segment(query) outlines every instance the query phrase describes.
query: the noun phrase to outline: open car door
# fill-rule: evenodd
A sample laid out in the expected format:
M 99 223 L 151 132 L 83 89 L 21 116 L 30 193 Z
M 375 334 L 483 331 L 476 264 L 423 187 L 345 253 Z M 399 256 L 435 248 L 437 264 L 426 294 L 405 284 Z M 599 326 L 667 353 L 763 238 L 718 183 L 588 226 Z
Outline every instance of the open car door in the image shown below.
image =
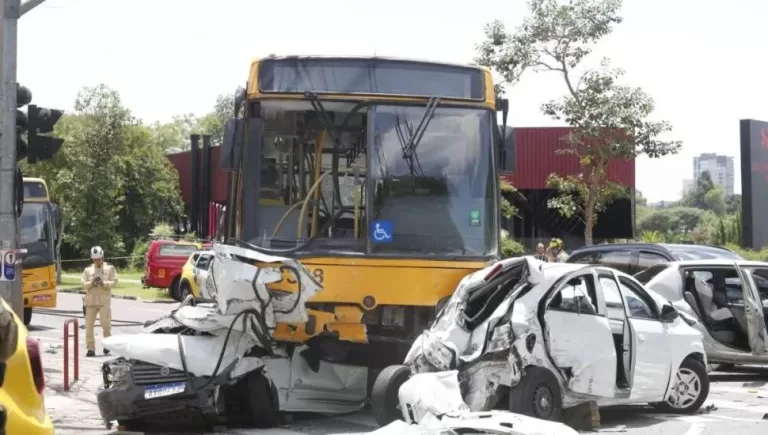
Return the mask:
M 750 272 L 735 262 L 738 273 L 743 285 L 743 292 L 744 310 L 746 318 L 750 349 L 754 355 L 761 355 L 766 353 L 766 328 L 765 317 L 761 299 L 758 290 L 750 276 Z
M 617 359 L 609 318 L 597 314 L 597 302 L 594 276 L 591 272 L 570 278 L 549 294 L 544 312 L 545 332 L 550 354 L 556 365 L 566 379 L 569 390 L 577 393 L 605 397 L 614 397 L 616 393 L 615 385 L 616 381 Z

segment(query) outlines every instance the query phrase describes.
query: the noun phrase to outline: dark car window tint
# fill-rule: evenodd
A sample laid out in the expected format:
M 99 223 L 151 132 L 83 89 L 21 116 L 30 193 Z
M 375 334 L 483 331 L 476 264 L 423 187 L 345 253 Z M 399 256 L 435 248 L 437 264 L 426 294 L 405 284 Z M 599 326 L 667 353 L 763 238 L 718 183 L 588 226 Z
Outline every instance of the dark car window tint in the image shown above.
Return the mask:
M 644 270 L 649 268 L 660 263 L 663 263 L 667 261 L 662 255 L 656 253 L 646 252 L 639 252 L 637 268 L 635 272 Z
M 571 255 L 567 261 L 568 263 L 587 264 L 598 264 L 599 256 L 600 258 L 600 253 L 596 252 L 588 252 L 581 254 L 577 253 Z
M 613 251 L 602 252 L 598 261 L 599 264 L 619 270 L 626 273 L 629 273 L 631 262 L 631 251 L 625 250 Z

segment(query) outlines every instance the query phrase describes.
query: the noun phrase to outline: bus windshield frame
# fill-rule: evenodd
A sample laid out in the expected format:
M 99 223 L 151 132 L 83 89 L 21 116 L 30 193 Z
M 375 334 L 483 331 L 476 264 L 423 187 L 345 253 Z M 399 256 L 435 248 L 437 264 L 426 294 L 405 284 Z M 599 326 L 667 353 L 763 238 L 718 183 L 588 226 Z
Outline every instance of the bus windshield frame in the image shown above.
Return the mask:
M 21 248 L 28 250 L 23 259 L 22 267 L 28 269 L 48 266 L 54 264 L 55 260 L 55 231 L 52 207 L 51 203 L 41 202 L 25 202 L 23 206 L 21 215 L 19 219 L 20 225 L 20 230 Z
M 285 141 L 263 133 L 261 141 L 261 157 L 247 162 L 246 170 L 256 174 L 257 184 L 242 200 L 260 204 L 254 211 L 256 225 L 248 242 L 269 249 L 288 249 L 307 244 L 295 254 L 299 256 L 321 255 L 325 252 L 335 255 L 363 255 L 375 257 L 484 260 L 499 256 L 498 181 L 495 156 L 494 109 L 473 105 L 438 105 L 427 118 L 428 104 L 402 103 L 393 101 L 367 105 L 360 115 L 364 120 L 366 148 L 356 157 L 355 167 L 340 164 L 334 177 L 324 177 L 318 187 L 322 193 L 317 202 L 328 219 L 336 213 L 332 210 L 348 209 L 356 205 L 360 212 L 356 238 L 318 235 L 312 240 L 310 234 L 299 236 L 295 225 L 302 208 L 294 194 L 297 190 L 307 193 L 307 188 L 291 187 L 289 194 L 279 180 L 298 177 L 297 166 L 285 164 L 276 156 L 294 153 Z M 264 119 L 283 119 L 280 99 L 261 103 Z M 390 240 L 382 243 L 373 237 L 377 223 L 393 233 Z M 422 135 L 417 140 L 412 137 L 421 121 L 425 121 Z M 330 166 L 330 156 L 324 155 L 322 163 L 326 171 Z M 310 155 L 291 158 L 301 161 L 315 159 Z M 345 211 L 346 219 L 359 218 L 350 211 Z M 304 229 L 313 216 L 303 215 Z M 312 180 L 310 165 L 302 170 Z M 407 154 L 402 147 L 413 144 Z M 339 201 L 335 195 L 334 188 L 339 188 Z M 254 216 L 243 215 L 242 219 L 251 220 Z M 333 147 L 328 140 L 323 148 Z M 268 123 L 265 131 L 274 130 Z M 303 145 L 302 150 L 315 147 Z

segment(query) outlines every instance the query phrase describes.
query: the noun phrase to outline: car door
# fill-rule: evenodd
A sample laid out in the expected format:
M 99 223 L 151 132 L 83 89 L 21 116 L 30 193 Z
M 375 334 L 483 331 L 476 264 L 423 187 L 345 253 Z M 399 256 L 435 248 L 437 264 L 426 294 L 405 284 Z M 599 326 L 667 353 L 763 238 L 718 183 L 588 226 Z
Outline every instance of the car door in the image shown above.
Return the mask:
M 549 293 L 544 308 L 545 335 L 550 355 L 558 368 L 567 380 L 567 388 L 573 392 L 604 397 L 614 397 L 615 393 L 616 352 L 612 337 L 611 328 L 608 318 L 599 314 L 594 274 L 590 271 L 569 277 Z
M 671 351 L 667 337 L 666 327 L 662 322 L 656 304 L 639 283 L 629 277 L 618 275 L 617 277 L 623 300 L 628 323 L 632 331 L 632 348 L 634 358 L 631 383 L 632 387 L 630 398 L 652 402 L 663 400 L 671 370 Z
M 212 257 L 208 254 L 202 254 L 198 260 L 193 271 L 194 277 L 195 282 L 199 289 L 204 285 L 208 270 L 210 262 Z
M 743 291 L 744 311 L 746 318 L 750 347 L 753 354 L 758 355 L 765 354 L 768 349 L 766 349 L 766 329 L 765 316 L 761 298 L 758 289 L 752 276 L 753 271 L 740 265 L 735 262 L 741 280 L 743 284 Z

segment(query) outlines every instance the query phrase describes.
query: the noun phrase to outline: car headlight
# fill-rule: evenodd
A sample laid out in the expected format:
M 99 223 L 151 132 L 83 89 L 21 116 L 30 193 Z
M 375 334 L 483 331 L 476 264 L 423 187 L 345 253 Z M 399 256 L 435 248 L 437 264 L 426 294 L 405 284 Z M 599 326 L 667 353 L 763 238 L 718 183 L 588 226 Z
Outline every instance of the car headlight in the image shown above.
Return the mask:
M 512 343 L 513 337 L 511 325 L 506 323 L 496 327 L 492 330 L 491 337 L 488 343 L 487 352 L 494 352 L 509 349 Z
M 424 356 L 430 364 L 439 370 L 444 371 L 450 370 L 453 368 L 456 356 L 455 351 L 444 343 L 433 336 L 429 331 L 425 331 L 423 335 L 424 340 L 423 349 Z
M 125 382 L 127 377 L 130 375 L 131 369 L 130 365 L 126 363 L 105 363 L 103 368 L 105 380 L 105 383 L 109 385 L 119 384 Z

